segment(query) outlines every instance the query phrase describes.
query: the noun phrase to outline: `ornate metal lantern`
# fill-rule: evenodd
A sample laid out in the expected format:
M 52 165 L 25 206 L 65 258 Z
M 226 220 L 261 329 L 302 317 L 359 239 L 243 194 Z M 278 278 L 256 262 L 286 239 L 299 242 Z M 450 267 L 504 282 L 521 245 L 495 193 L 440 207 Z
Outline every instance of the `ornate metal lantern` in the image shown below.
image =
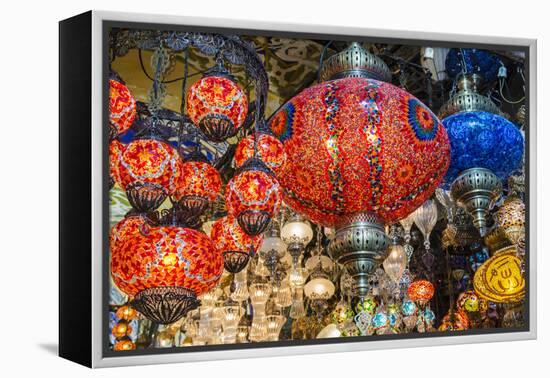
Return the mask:
M 187 98 L 188 114 L 191 119 L 209 139 L 215 142 L 220 142 L 234 135 L 243 124 L 247 114 L 248 108 L 247 98 L 232 76 L 231 76 L 220 63 L 211 70 L 201 79 L 191 86 L 188 92 Z
M 496 214 L 496 218 L 498 225 L 504 232 L 507 237 L 513 244 L 517 244 L 521 239 L 525 237 L 525 205 L 519 197 L 515 196 L 509 196 L 505 201 Z
M 368 277 L 384 259 L 388 242 L 383 230 L 383 223 L 392 223 L 407 216 L 430 196 L 442 180 L 450 160 L 450 149 L 446 132 L 435 115 L 421 102 L 401 89 L 377 80 L 386 80 L 390 77 L 388 68 L 381 59 L 374 56 L 357 44 L 352 44 L 349 48 L 329 58 L 321 69 L 321 77 L 327 81 L 306 89 L 286 103 L 270 120 L 270 128 L 283 143 L 287 157 L 287 164 L 278 177 L 284 189 L 285 202 L 298 212 L 305 215 L 315 223 L 337 229 L 331 248 L 334 258 L 345 265 L 356 281 L 357 293 L 366 294 Z
M 281 204 L 281 193 L 280 186 L 272 171 L 269 170 L 262 161 L 256 158 L 251 158 L 238 170 L 237 174 L 228 183 L 225 195 L 225 199 L 228 213 L 236 217 L 242 229 L 249 235 L 253 236 L 261 234 L 268 226 L 273 216 L 277 214 Z

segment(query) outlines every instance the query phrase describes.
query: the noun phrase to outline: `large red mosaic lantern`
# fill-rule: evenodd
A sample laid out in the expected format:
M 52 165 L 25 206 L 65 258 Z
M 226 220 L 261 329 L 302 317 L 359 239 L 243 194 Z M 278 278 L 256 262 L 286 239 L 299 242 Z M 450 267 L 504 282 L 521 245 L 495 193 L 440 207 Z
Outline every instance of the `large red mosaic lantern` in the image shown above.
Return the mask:
M 293 98 L 275 114 L 270 123 L 272 131 L 283 141 L 288 163 L 286 168 L 277 176 L 285 192 L 285 201 L 295 210 L 305 215 L 316 223 L 326 226 L 337 226 L 346 216 L 356 213 L 373 212 L 384 222 L 391 223 L 405 217 L 430 197 L 441 181 L 449 165 L 450 151 L 448 138 L 445 130 L 436 117 L 424 104 L 403 90 L 390 84 L 366 78 L 346 78 L 319 84 L 305 90 Z
M 210 239 L 202 232 L 177 226 L 157 226 L 155 227 L 140 227 L 139 232 L 131 234 L 128 238 L 115 242 L 111 241 L 111 271 L 113 279 L 118 288 L 133 298 L 131 305 L 148 318 L 156 322 L 166 324 L 176 321 L 192 309 L 198 307 L 199 303 L 197 297 L 213 288 L 218 282 L 223 271 L 223 258 Z
M 130 91 L 125 84 L 121 81 L 111 78 L 109 81 L 109 110 L 110 132 L 111 139 L 117 135 L 125 132 L 131 127 L 136 117 L 137 111 L 136 102 Z
M 272 172 L 267 168 L 263 162 L 256 158 L 252 158 L 247 161 L 239 170 L 237 174 L 228 182 L 225 194 L 225 199 L 228 213 L 236 218 L 242 229 L 249 235 L 258 235 L 266 229 L 273 216 L 278 212 L 282 201 L 282 196 L 279 183 Z
M 120 177 L 120 184 L 126 191 L 130 203 L 138 212 L 146 212 L 157 209 L 168 195 L 173 195 L 176 191 L 182 169 L 183 162 L 175 149 L 166 142 L 155 139 L 136 139 L 127 145 L 120 157 L 117 170 Z
M 368 291 L 368 278 L 383 261 L 387 252 L 388 239 L 384 232 L 384 223 L 392 223 L 405 217 L 430 197 L 443 179 L 450 162 L 450 147 L 447 133 L 435 115 L 416 98 L 402 89 L 380 80 L 388 80 L 392 75 L 383 60 L 370 53 L 356 42 L 345 50 L 328 58 L 321 68 L 321 78 L 329 80 L 306 89 L 286 103 L 270 120 L 270 129 L 283 142 L 288 164 L 277 176 L 284 190 L 285 203 L 317 224 L 336 228 L 336 233 L 329 248 L 334 258 L 344 265 L 352 277 L 356 296 L 363 297 Z
M 272 135 L 265 133 L 257 133 L 258 135 L 256 149 L 258 158 L 264 162 L 266 166 L 277 174 L 283 168 L 286 161 L 286 155 L 281 141 Z M 237 168 L 241 167 L 247 160 L 255 156 L 255 140 L 256 132 L 240 140 L 235 151 L 234 159 Z
M 215 246 L 221 253 L 223 257 L 225 269 L 231 273 L 237 273 L 245 268 L 251 256 L 255 254 L 260 246 L 263 239 L 261 235 L 252 237 L 243 232 L 236 219 L 230 215 L 217 219 L 212 226 L 211 235 L 212 240 Z
M 246 95 L 235 81 L 227 72 L 223 67 L 217 67 L 190 87 L 187 96 L 187 106 L 188 114 L 191 119 L 202 131 L 209 139 L 215 142 L 220 142 L 234 135 L 243 124 L 247 114 L 248 106 Z
M 221 193 L 222 183 L 219 172 L 205 159 L 191 159 L 183 163 L 181 167 L 182 169 L 176 191 L 174 197 L 182 208 L 192 217 L 197 217 L 201 215 L 209 204 L 215 201 Z

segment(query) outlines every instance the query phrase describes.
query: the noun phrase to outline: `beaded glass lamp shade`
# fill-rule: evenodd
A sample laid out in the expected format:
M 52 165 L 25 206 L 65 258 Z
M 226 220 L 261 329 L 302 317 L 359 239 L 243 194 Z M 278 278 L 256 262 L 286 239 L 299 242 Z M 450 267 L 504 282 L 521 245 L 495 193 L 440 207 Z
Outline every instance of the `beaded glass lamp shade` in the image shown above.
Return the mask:
M 324 83 L 308 88 L 286 103 L 273 117 L 270 122 L 271 131 L 283 142 L 287 158 L 287 165 L 277 177 L 284 189 L 285 203 L 315 222 L 325 226 L 336 226 L 343 217 L 360 212 L 375 212 L 384 222 L 393 222 L 406 216 L 427 199 L 439 184 L 447 169 L 450 159 L 450 149 L 447 134 L 437 118 L 426 106 L 409 94 L 393 85 L 366 78 L 345 78 Z
M 183 170 L 183 162 L 175 149 L 167 143 L 156 139 L 137 139 L 127 145 L 120 157 L 117 170 L 120 177 L 120 183 L 126 191 L 129 200 L 133 207 L 139 211 L 148 211 L 156 209 L 168 195 L 172 195 L 176 192 L 178 182 Z
M 109 116 L 111 131 L 111 136 L 123 133 L 131 127 L 137 115 L 136 102 L 133 96 L 125 84 L 119 81 L 111 79 L 109 82 Z
M 191 86 L 188 92 L 187 97 L 188 114 L 191 119 L 203 132 L 207 137 L 213 141 L 220 142 L 235 134 L 242 125 L 246 117 L 248 109 L 247 99 L 244 93 L 235 81 L 226 75 L 213 75 L 204 77 Z

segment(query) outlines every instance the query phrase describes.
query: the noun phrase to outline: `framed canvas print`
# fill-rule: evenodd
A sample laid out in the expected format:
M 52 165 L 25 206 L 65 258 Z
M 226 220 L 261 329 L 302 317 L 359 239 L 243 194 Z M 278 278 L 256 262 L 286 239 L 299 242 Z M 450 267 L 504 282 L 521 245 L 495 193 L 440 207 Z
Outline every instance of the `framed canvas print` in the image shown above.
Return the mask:
M 60 22 L 60 356 L 93 367 L 284 355 L 536 338 L 536 181 L 535 40 L 246 22 L 92 11 Z

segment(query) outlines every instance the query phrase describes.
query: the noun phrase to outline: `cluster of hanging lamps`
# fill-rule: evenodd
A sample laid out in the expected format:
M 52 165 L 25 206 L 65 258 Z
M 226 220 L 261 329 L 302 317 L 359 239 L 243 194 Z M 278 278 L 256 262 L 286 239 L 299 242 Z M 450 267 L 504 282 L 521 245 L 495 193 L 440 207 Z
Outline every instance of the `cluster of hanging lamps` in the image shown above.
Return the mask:
M 197 125 L 208 139 L 215 142 L 221 142 L 236 134 L 243 124 L 246 118 L 248 110 L 248 103 L 246 95 L 224 66 L 222 60 L 218 58 L 216 66 L 211 69 L 199 80 L 191 86 L 187 94 L 187 110 L 189 116 L 195 125 Z
M 483 50 L 473 49 L 450 49 L 446 61 L 446 69 L 450 77 L 454 78 L 458 91 L 440 110 L 439 115 L 448 133 L 451 146 L 451 163 L 444 180 L 445 186 L 450 187 L 452 198 L 472 215 L 474 224 L 483 237 L 487 230 L 487 217 L 495 202 L 502 195 L 502 182 L 515 170 L 520 167 L 524 149 L 524 137 L 514 124 L 507 120 L 491 99 L 479 93 L 479 88 L 495 79 L 502 64 L 497 57 Z
M 229 215 L 215 221 L 212 227 L 211 236 L 213 242 L 218 251 L 222 254 L 225 268 L 229 273 L 238 273 L 246 267 L 250 259 L 258 250 L 262 242 L 262 235 L 252 236 L 245 233 L 239 225 L 237 220 L 233 216 Z
M 388 83 L 391 76 L 388 68 L 383 61 L 366 50 L 359 43 L 352 43 L 347 49 L 328 58 L 322 65 L 320 75 L 321 83 L 306 89 L 286 103 L 270 120 L 270 129 L 283 143 L 287 158 L 287 165 L 278 176 L 284 191 L 284 200 L 292 209 L 320 225 L 336 228 L 336 234 L 329 246 L 330 253 L 338 263 L 343 264 L 353 278 L 355 296 L 364 297 L 368 290 L 368 278 L 383 261 L 387 253 L 388 239 L 384 232 L 383 223 L 392 223 L 405 217 L 429 198 L 440 183 L 447 170 L 450 158 L 450 148 L 446 132 L 435 115 L 423 104 L 407 92 Z

